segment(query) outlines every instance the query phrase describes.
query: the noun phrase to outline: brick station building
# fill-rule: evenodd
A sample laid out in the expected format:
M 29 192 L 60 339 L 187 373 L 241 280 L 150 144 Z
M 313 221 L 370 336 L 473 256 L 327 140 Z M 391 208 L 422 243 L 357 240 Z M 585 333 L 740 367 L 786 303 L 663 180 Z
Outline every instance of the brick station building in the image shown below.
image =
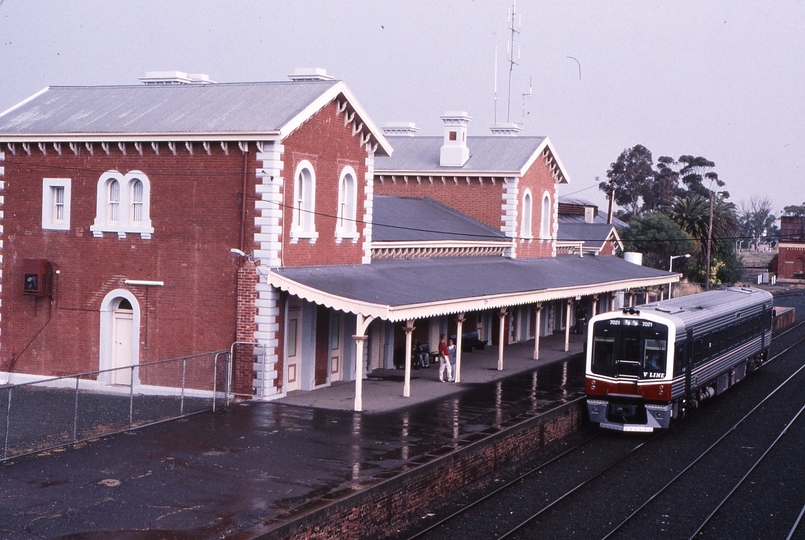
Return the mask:
M 446 113 L 443 137 L 416 137 L 412 125 L 390 126 L 388 136 L 376 126 L 346 85 L 319 70 L 298 73 L 285 82 L 217 84 L 180 73 L 152 74 L 137 86 L 50 87 L 0 114 L 1 277 L 0 288 L 0 381 L 25 382 L 48 376 L 110 369 L 220 350 L 234 350 L 232 393 L 266 400 L 347 380 L 356 382 L 355 410 L 361 410 L 361 380 L 374 368 L 406 367 L 403 395 L 410 394 L 410 345 L 415 331 L 432 344 L 440 332 L 499 344 L 501 369 L 505 343 L 533 339 L 538 355 L 538 336 L 569 329 L 576 297 L 595 310 L 612 308 L 624 292 L 676 282 L 679 275 L 636 266 L 611 256 L 557 255 L 557 186 L 569 177 L 547 137 L 519 137 L 515 126 L 498 126 L 489 137 L 469 137 L 467 113 Z M 111 371 L 84 378 L 87 388 L 170 392 L 176 378 L 135 369 L 127 379 Z

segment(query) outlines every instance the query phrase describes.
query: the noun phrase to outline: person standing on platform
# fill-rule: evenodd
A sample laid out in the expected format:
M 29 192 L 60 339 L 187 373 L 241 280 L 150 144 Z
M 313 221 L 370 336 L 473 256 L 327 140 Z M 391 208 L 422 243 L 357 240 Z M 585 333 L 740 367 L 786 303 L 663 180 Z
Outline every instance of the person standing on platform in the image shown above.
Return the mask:
M 455 370 L 456 358 L 456 345 L 451 338 L 448 342 L 449 359 L 451 366 L 453 375 L 457 372 Z
M 445 382 L 444 375 L 445 367 L 447 371 L 447 382 L 452 382 L 452 371 L 449 357 L 450 353 L 446 341 L 446 334 L 440 334 L 439 351 L 439 379 L 441 382 Z

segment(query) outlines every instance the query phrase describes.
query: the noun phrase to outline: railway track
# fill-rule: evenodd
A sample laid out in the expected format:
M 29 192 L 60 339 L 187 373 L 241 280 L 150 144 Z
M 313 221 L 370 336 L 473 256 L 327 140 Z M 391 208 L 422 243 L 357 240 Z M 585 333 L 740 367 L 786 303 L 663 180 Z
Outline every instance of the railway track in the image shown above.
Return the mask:
M 648 437 L 596 432 L 550 460 L 532 467 L 487 495 L 442 516 L 434 516 L 437 520 L 408 538 L 531 538 L 536 535 L 553 537 L 578 535 L 585 538 L 680 537 L 680 528 L 690 531 L 689 538 L 723 538 L 726 518 L 721 517 L 741 492 L 753 483 L 769 456 L 773 456 L 791 428 L 800 427 L 805 431 L 805 404 L 791 417 L 773 422 L 759 413 L 767 410 L 774 399 L 791 399 L 779 397 L 805 378 L 805 364 L 797 369 L 704 449 L 699 449 L 672 473 L 660 470 L 652 481 L 624 490 L 634 476 L 631 470 L 645 470 L 645 464 L 664 449 L 663 440 L 675 431 L 663 431 Z M 779 350 L 766 364 L 776 361 L 804 342 L 802 322 L 774 336 L 773 346 Z M 684 525 L 674 521 L 672 506 L 691 500 L 688 493 L 704 480 L 717 487 L 695 497 L 698 511 L 691 514 Z M 789 539 L 793 536 L 805 516 L 805 508 L 799 509 L 799 517 L 791 524 Z M 737 464 L 729 457 L 736 447 L 746 450 Z M 761 445 L 754 434 L 763 425 L 765 436 Z M 596 510 L 596 498 L 608 501 Z M 731 467 L 743 472 L 726 473 Z

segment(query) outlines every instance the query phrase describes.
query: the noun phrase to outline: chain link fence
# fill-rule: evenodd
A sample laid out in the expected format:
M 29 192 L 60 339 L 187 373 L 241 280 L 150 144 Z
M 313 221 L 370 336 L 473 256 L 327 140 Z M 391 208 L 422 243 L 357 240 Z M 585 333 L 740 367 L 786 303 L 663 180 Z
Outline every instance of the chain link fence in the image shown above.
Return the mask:
M 17 457 L 78 443 L 219 408 L 229 404 L 231 380 L 231 356 L 229 350 L 224 350 L 124 367 L 49 378 L 27 383 L 0 387 L 0 429 L 4 429 L 1 462 Z

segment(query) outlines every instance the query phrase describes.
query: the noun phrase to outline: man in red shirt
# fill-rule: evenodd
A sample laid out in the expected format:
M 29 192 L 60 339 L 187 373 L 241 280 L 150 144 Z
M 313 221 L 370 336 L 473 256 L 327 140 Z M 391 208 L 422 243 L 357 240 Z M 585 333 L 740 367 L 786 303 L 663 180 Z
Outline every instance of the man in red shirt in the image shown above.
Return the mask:
M 439 351 L 439 380 L 445 383 L 444 374 L 445 367 L 447 371 L 447 382 L 452 382 L 452 370 L 449 355 L 449 350 L 446 341 L 446 334 L 440 334 Z

